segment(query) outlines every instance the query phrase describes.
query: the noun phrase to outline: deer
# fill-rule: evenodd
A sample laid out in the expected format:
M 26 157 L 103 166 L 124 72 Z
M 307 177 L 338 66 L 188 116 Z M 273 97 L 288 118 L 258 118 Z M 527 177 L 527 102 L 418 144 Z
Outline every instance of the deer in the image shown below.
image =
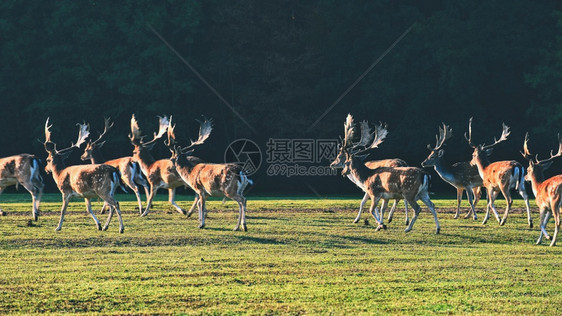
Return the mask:
M 466 219 L 472 214 L 474 220 L 478 220 L 475 208 L 480 198 L 481 193 L 480 190 L 483 183 L 477 167 L 470 164 L 470 162 L 459 162 L 452 164 L 446 162 L 444 158 L 445 151 L 443 147 L 446 141 L 452 137 L 452 129 L 447 125 L 442 123 L 436 136 L 436 145 L 432 147 L 429 143 L 427 146 L 431 154 L 421 163 L 422 167 L 432 167 L 443 180 L 456 188 L 457 194 L 457 207 L 456 212 L 453 218 L 458 220 L 460 213 L 460 207 L 462 199 L 463 191 L 465 191 L 470 205 L 470 209 L 464 217 Z
M 54 180 L 58 188 L 62 195 L 62 206 L 61 213 L 58 225 L 54 231 L 60 231 L 62 228 L 64 217 L 71 198 L 77 196 L 84 198 L 87 210 L 93 219 L 96 225 L 98 230 L 107 230 L 113 216 L 116 211 L 119 219 L 119 232 L 124 233 L 124 227 L 121 213 L 118 201 L 113 197 L 117 186 L 121 186 L 119 179 L 120 177 L 118 169 L 108 165 L 100 164 L 65 166 L 64 161 L 70 154 L 74 148 L 79 148 L 85 141 L 89 134 L 88 127 L 84 124 L 79 124 L 79 134 L 77 142 L 69 147 L 64 149 L 58 150 L 56 145 L 51 139 L 51 132 L 48 118 L 45 124 L 45 141 L 43 144 L 45 149 L 48 154 L 45 170 L 48 174 L 52 174 Z M 110 209 L 106 223 L 102 228 L 101 224 L 93 212 L 91 206 L 91 199 L 96 197 L 100 198 L 109 205 Z
M 371 169 L 375 169 L 381 167 L 406 167 L 407 163 L 401 159 L 396 158 L 392 159 L 374 160 L 365 162 L 365 166 Z M 337 156 L 330 165 L 331 168 L 343 168 L 346 156 L 342 146 L 340 144 Z M 358 223 L 359 221 L 365 204 L 370 196 L 366 193 L 361 201 L 358 213 L 353 223 Z M 364 121 L 360 123 L 362 139 L 370 136 L 366 135 L 371 131 L 368 125 L 368 122 Z M 388 222 L 391 222 L 397 205 L 400 199 L 395 199 L 388 216 Z M 408 206 L 405 200 L 405 224 L 409 225 L 408 210 Z M 350 174 L 347 175 L 348 179 L 356 184 L 356 179 Z M 360 142 L 357 146 L 365 146 L 368 145 Z M 375 214 L 370 214 L 374 216 L 378 212 L 375 208 Z
M 551 240 L 550 246 L 555 246 L 560 224 L 560 209 L 562 206 L 562 175 L 558 175 L 545 179 L 543 172 L 551 166 L 554 158 L 562 156 L 562 140 L 558 134 L 558 152 L 554 156 L 551 150 L 549 159 L 539 160 L 537 155 L 534 161 L 528 147 L 529 136 L 526 132 L 522 155 L 528 162 L 527 173 L 525 176 L 525 180 L 531 183 L 532 190 L 535 196 L 535 200 L 540 212 L 540 228 L 541 232 L 536 243 L 537 245 L 542 243 L 543 234 L 547 240 Z M 555 231 L 552 240 L 546 231 L 546 226 L 552 212 L 555 220 Z
M 139 164 L 133 161 L 133 157 L 123 157 L 106 161 L 102 157 L 100 150 L 106 141 L 102 140 L 108 131 L 114 126 L 108 117 L 104 121 L 104 129 L 103 131 L 96 140 L 88 140 L 81 158 L 84 161 L 90 160 L 91 164 L 101 164 L 101 163 L 115 167 L 120 171 L 121 177 L 121 181 L 135 193 L 137 199 L 139 211 L 142 215 L 143 210 L 139 187 L 143 187 L 147 197 L 149 194 L 147 181 L 142 175 Z M 103 214 L 108 204 L 104 204 L 102 208 L 101 214 Z
M 508 126 L 502 123 L 502 133 L 499 139 L 494 139 L 494 143 L 487 145 L 483 143 L 478 145 L 473 144 L 472 139 L 472 118 L 470 118 L 469 123 L 468 137 L 465 132 L 465 137 L 468 143 L 473 149 L 472 157 L 470 164 L 477 167 L 488 195 L 488 203 L 485 217 L 482 224 L 486 224 L 490 215 L 491 208 L 500 226 L 505 224 L 513 201 L 510 192 L 511 189 L 516 189 L 525 201 L 529 228 L 533 227 L 529 203 L 529 199 L 525 189 L 524 183 L 525 171 L 522 165 L 518 162 L 514 160 L 490 162 L 487 157 L 491 155 L 494 146 L 506 140 L 510 133 Z M 494 203 L 500 191 L 506 200 L 507 204 L 503 217 L 500 219 L 495 207 Z
M 0 158 L 0 194 L 8 187 L 14 185 L 18 186 L 21 185 L 29 192 L 32 198 L 32 216 L 35 221 L 38 221 L 40 200 L 42 196 L 44 186 L 43 179 L 40 173 L 40 160 L 34 155 L 24 153 L 7 157 Z M 6 215 L 6 212 L 0 209 L 0 216 Z
M 371 215 L 380 198 L 383 199 L 377 230 L 384 227 L 382 214 L 387 206 L 388 199 L 404 199 L 414 210 L 414 215 L 405 231 L 410 233 L 421 210 L 420 206 L 417 204 L 417 200 L 421 200 L 429 209 L 433 215 L 436 226 L 435 234 L 440 234 L 440 226 L 435 209 L 434 205 L 430 199 L 428 190 L 430 182 L 430 176 L 427 172 L 420 168 L 414 167 L 382 167 L 375 169 L 369 169 L 361 160 L 360 156 L 368 153 L 382 143 L 388 132 L 385 127 L 381 124 L 375 127 L 374 133 L 363 133 L 370 136 L 358 143 L 351 143 L 355 128 L 352 115 L 348 114 L 344 126 L 344 137 L 342 145 L 346 156 L 342 173 L 345 176 L 350 174 L 356 179 L 356 183 L 364 192 L 368 194 L 372 202 L 370 208 Z M 357 145 L 370 144 L 371 145 L 363 146 Z
M 134 147 L 133 154 L 133 161 L 140 165 L 141 170 L 147 179 L 150 185 L 150 189 L 146 207 L 140 216 L 145 217 L 149 212 L 155 195 L 159 188 L 168 189 L 169 195 L 169 203 L 181 214 L 187 215 L 187 212 L 176 204 L 175 199 L 175 191 L 177 187 L 185 186 L 186 184 L 179 175 L 170 159 L 165 159 L 155 160 L 150 152 L 158 140 L 166 133 L 169 123 L 168 116 L 159 117 L 159 128 L 157 133 L 155 132 L 152 140 L 144 143 L 139 126 L 134 114 L 131 119 L 131 132 L 129 136 L 131 143 Z
M 233 163 L 203 163 L 193 164 L 189 158 L 192 152 L 193 147 L 203 144 L 210 135 L 212 128 L 212 120 L 205 120 L 200 123 L 199 135 L 197 141 L 192 141 L 190 145 L 183 147 L 176 144 L 175 125 L 170 125 L 168 129 L 168 139 L 166 143 L 172 154 L 170 160 L 185 183 L 186 183 L 194 190 L 197 195 L 199 222 L 200 229 L 205 227 L 205 219 L 207 210 L 205 205 L 207 196 L 217 196 L 231 199 L 237 203 L 239 207 L 239 215 L 234 231 L 239 231 L 241 226 L 244 231 L 247 231 L 246 218 L 246 198 L 244 195 L 246 189 L 253 184 L 244 171 L 242 165 Z

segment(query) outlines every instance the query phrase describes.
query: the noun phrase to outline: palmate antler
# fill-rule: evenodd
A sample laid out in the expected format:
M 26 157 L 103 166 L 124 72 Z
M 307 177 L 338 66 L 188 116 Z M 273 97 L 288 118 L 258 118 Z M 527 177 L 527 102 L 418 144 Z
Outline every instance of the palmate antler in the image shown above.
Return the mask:
M 538 159 L 538 155 L 535 155 L 535 159 L 534 163 L 537 164 L 543 164 L 550 161 L 555 158 L 562 156 L 562 140 L 560 136 L 560 134 L 557 135 L 558 139 L 558 150 L 556 154 L 553 154 L 553 151 L 551 150 L 549 158 L 541 160 Z M 532 159 L 532 155 L 529 150 L 528 147 L 528 142 L 529 138 L 528 133 L 526 133 L 525 138 L 523 149 L 523 152 L 521 153 L 525 159 L 530 160 Z
M 105 135 L 109 129 L 111 129 L 113 126 L 114 125 L 110 118 L 105 118 L 104 121 L 104 130 L 99 136 L 96 140 L 89 142 L 93 145 L 99 145 L 100 148 L 101 146 L 105 142 L 99 143 Z
M 131 120 L 131 133 L 129 134 L 129 138 L 132 144 L 137 146 L 150 147 L 154 145 L 156 140 L 160 139 L 166 132 L 169 125 L 169 120 L 167 116 L 162 117 L 158 116 L 159 120 L 159 127 L 158 132 L 153 133 L 153 139 L 147 142 L 143 141 L 144 136 L 141 136 L 141 131 L 137 121 L 133 113 Z
M 374 132 L 367 121 L 362 121 L 360 124 L 360 139 L 357 143 L 353 143 L 352 139 L 355 134 L 356 127 L 352 116 L 349 113 L 344 124 L 344 137 L 342 146 L 350 153 L 353 155 L 364 153 L 379 146 L 384 140 L 388 134 L 386 124 L 380 123 L 374 127 Z
M 446 141 L 452 137 L 452 130 L 449 126 L 444 123 L 443 122 L 441 127 L 439 127 L 439 132 L 436 136 L 436 145 L 432 148 L 430 144 L 426 145 L 429 150 L 436 151 L 441 149 Z
M 167 139 L 164 143 L 170 150 L 174 154 L 184 154 L 188 152 L 188 150 L 195 146 L 203 144 L 209 137 L 211 133 L 212 129 L 212 119 L 204 119 L 204 121 L 197 120 L 200 124 L 199 132 L 198 137 L 195 141 L 191 140 L 191 144 L 185 147 L 183 147 L 176 145 L 176 141 L 175 130 L 176 125 L 174 124 L 169 126 L 167 134 L 168 135 Z M 172 117 L 170 117 L 170 125 L 172 120 Z
M 70 147 L 59 150 L 56 149 L 56 145 L 51 139 L 51 133 L 50 129 L 53 125 L 48 123 L 50 118 L 47 118 L 45 125 L 45 139 L 44 146 L 47 151 L 53 151 L 58 154 L 61 154 L 70 150 L 74 148 L 78 148 L 85 142 L 89 135 L 89 125 L 84 123 L 85 124 L 77 124 L 79 127 L 79 134 L 76 143 L 71 143 Z

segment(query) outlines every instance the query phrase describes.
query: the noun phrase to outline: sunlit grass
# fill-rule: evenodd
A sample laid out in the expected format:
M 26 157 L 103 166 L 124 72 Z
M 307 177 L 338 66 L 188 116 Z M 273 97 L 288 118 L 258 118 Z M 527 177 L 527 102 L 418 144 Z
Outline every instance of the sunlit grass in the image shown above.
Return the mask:
M 0 279 L 0 313 L 111 313 L 278 314 L 374 314 L 389 313 L 420 314 L 449 313 L 558 314 L 562 301 L 561 247 L 535 246 L 539 228 L 528 229 L 522 201 L 516 200 L 516 211 L 510 215 L 506 226 L 500 227 L 493 218 L 484 226 L 470 219 L 452 219 L 455 200 L 434 200 L 440 210 L 441 234 L 435 236 L 432 215 L 424 208 L 412 232 L 404 233 L 402 202 L 388 230 L 377 232 L 363 220 L 357 224 L 352 224 L 360 198 L 328 199 L 294 198 L 251 198 L 248 202 L 248 232 L 233 232 L 237 216 L 236 205 L 232 202 L 211 201 L 206 229 L 197 229 L 196 215 L 189 219 L 171 209 L 162 195 L 146 218 L 139 218 L 132 196 L 119 196 L 124 213 L 125 233 L 119 235 L 116 217 L 106 232 L 97 231 L 82 202 L 72 202 L 61 232 L 54 233 L 60 206 L 60 195 L 47 195 L 42 206 L 42 215 L 38 222 L 32 222 L 27 195 L 0 195 L 0 205 L 9 215 L 0 218 L 0 261 L 2 268 Z M 180 206 L 187 208 L 191 205 L 192 197 L 179 196 Z M 483 218 L 481 201 L 478 216 Z M 539 222 L 534 208 L 534 221 Z M 500 200 L 497 207 L 505 207 Z M 97 215 L 101 221 L 106 215 Z

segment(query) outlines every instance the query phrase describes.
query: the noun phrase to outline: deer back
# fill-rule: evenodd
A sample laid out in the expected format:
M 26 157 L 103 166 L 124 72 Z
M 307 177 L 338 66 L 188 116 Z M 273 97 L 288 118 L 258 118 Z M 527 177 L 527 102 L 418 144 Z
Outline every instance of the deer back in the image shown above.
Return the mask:
M 21 154 L 8 157 L 0 158 L 0 186 L 3 187 L 11 185 L 14 185 L 19 182 L 26 182 L 30 180 L 32 176 L 34 168 L 39 168 L 39 160 L 34 155 L 26 154 Z

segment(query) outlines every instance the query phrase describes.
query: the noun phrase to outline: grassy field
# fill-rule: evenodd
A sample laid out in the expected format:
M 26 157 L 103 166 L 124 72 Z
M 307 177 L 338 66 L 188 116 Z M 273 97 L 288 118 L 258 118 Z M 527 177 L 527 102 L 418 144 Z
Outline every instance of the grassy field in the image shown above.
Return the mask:
M 124 213 L 125 233 L 119 235 L 116 217 L 106 232 L 97 231 L 82 202 L 76 199 L 71 205 L 61 232 L 53 232 L 59 217 L 60 199 L 59 194 L 45 196 L 40 221 L 31 223 L 29 195 L 8 194 L 0 196 L 0 205 L 9 215 L 0 218 L 0 291 L 0 313 L 173 314 L 463 314 L 560 314 L 562 310 L 562 241 L 559 247 L 537 246 L 538 228 L 528 229 L 521 199 L 515 201 L 517 211 L 509 215 L 507 225 L 500 228 L 493 218 L 484 226 L 470 219 L 452 220 L 454 200 L 436 200 L 442 229 L 440 235 L 435 235 L 432 216 L 427 210 L 423 210 L 412 232 L 405 235 L 402 204 L 388 230 L 377 232 L 363 221 L 352 224 L 360 196 L 354 199 L 252 198 L 248 201 L 248 232 L 233 232 L 237 214 L 234 202 L 210 201 L 207 228 L 198 230 L 195 216 L 188 218 L 170 209 L 162 195 L 148 216 L 140 219 L 131 196 L 119 196 Z M 189 208 L 191 197 L 181 195 L 179 205 Z M 534 207 L 533 220 L 538 224 L 538 214 Z M 481 201 L 478 219 L 483 217 Z M 106 215 L 98 215 L 101 222 Z

